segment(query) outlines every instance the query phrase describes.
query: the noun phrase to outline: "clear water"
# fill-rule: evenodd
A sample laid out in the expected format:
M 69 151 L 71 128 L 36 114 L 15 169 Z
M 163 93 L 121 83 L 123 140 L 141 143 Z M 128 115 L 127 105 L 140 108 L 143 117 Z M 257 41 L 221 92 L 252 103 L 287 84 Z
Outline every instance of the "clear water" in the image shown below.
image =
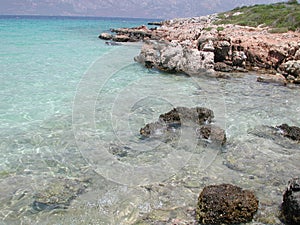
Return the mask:
M 98 34 L 112 27 L 126 27 L 140 25 L 147 21 L 126 19 L 19 17 L 0 17 L 1 59 L 0 72 L 0 224 L 171 224 L 172 220 L 193 221 L 193 213 L 199 192 L 206 185 L 218 183 L 232 183 L 254 191 L 260 200 L 260 210 L 252 224 L 281 224 L 277 217 L 283 191 L 289 179 L 299 175 L 300 150 L 299 145 L 272 134 L 264 125 L 275 126 L 284 123 L 300 126 L 299 112 L 300 89 L 257 83 L 254 74 L 237 74 L 228 80 L 202 77 L 192 78 L 181 75 L 165 74 L 144 68 L 133 61 L 133 57 L 139 53 L 139 45 L 109 46 L 97 39 Z M 168 144 L 157 141 L 140 140 L 139 129 L 147 123 L 157 120 L 158 116 L 176 106 L 205 106 L 215 111 L 215 123 L 226 130 L 228 141 L 226 149 L 205 148 L 197 145 L 192 131 L 183 130 L 180 141 Z M 63 207 L 37 209 L 34 204 L 41 194 L 47 196 L 43 199 L 62 198 Z

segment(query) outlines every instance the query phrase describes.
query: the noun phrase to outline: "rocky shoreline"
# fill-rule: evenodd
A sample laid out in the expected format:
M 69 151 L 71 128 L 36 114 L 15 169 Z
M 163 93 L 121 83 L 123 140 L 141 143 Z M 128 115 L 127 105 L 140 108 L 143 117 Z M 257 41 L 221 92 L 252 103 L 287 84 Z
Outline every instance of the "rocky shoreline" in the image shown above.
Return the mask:
M 98 38 L 115 42 L 132 42 L 143 41 L 144 43 L 140 54 L 134 59 L 138 62 L 149 68 L 155 68 L 163 71 L 184 73 L 193 76 L 198 76 L 206 72 L 219 77 L 220 73 L 256 71 L 261 75 L 257 80 L 261 82 L 274 82 L 282 84 L 293 83 L 300 84 L 300 32 L 274 33 L 269 32 L 271 28 L 265 27 L 249 27 L 234 25 L 214 25 L 218 19 L 217 15 L 209 15 L 200 17 L 175 19 L 154 23 L 158 27 L 150 28 L 143 26 L 132 28 L 127 28 L 111 29 L 111 33 L 101 33 Z
M 199 76 L 206 74 L 216 77 L 227 77 L 233 72 L 241 72 L 256 71 L 258 82 L 277 83 L 284 85 L 291 84 L 300 84 L 300 32 L 271 33 L 269 27 L 247 27 L 235 25 L 215 25 L 214 22 L 219 19 L 216 14 L 194 18 L 183 18 L 149 24 L 158 27 L 150 28 L 144 26 L 129 28 L 112 29 L 110 33 L 102 33 L 98 38 L 110 41 L 107 44 L 114 45 L 120 42 L 144 42 L 139 55 L 135 57 L 135 61 L 140 63 L 146 67 L 172 73 L 182 73 L 192 76 Z M 218 186 L 213 185 L 205 187 L 199 196 L 194 224 L 228 224 L 245 223 L 251 221 L 258 209 L 259 201 L 253 192 L 228 184 L 222 184 Z M 182 123 L 187 124 L 192 123 L 192 128 L 199 131 L 197 138 L 209 140 L 223 146 L 226 142 L 226 134 L 224 130 L 211 124 L 210 118 L 213 117 L 213 112 L 208 109 L 198 107 L 191 109 L 177 107 L 167 113 L 160 115 L 158 121 L 150 123 L 141 129 L 140 133 L 143 138 L 159 138 L 165 141 L 171 141 L 177 138 Z M 298 224 L 300 204 L 299 191 L 299 178 L 292 178 L 283 196 L 280 219 L 287 224 Z M 270 134 L 262 134 L 268 136 L 284 137 L 300 143 L 300 131 L 298 127 L 283 124 L 277 127 L 273 127 L 269 129 Z M 282 203 L 278 202 L 278 207 Z M 175 222 L 180 224 L 180 220 Z M 200 120 L 205 118 L 204 122 Z

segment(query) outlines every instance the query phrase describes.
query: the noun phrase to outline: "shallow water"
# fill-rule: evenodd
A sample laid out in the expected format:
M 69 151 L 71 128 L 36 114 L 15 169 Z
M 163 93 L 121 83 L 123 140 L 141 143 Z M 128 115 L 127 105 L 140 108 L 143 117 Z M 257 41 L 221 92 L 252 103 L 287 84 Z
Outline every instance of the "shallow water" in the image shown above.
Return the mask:
M 13 51 L 9 49 L 5 52 L 15 52 L 16 56 L 5 56 L 6 64 L 2 64 L 1 83 L 1 109 L 0 150 L 1 154 L 0 171 L 0 216 L 2 224 L 170 224 L 177 219 L 185 223 L 194 222 L 193 210 L 196 205 L 198 194 L 205 185 L 220 183 L 231 183 L 254 191 L 260 201 L 260 208 L 252 224 L 282 224 L 277 216 L 283 192 L 289 179 L 299 175 L 300 150 L 298 144 L 280 137 L 272 132 L 267 126 L 275 126 L 284 123 L 300 127 L 299 111 L 300 89 L 267 84 L 257 83 L 255 74 L 234 74 L 231 79 L 216 79 L 203 76 L 191 78 L 183 75 L 166 74 L 144 68 L 132 60 L 139 51 L 139 46 L 108 47 L 98 40 L 86 37 L 74 37 L 74 32 L 79 26 L 65 20 L 76 42 L 58 36 L 50 39 L 61 43 L 48 47 L 47 55 L 53 53 L 58 66 L 47 70 L 46 63 L 51 62 L 49 57 L 46 61 L 44 57 L 45 49 L 28 61 L 28 45 L 23 56 L 20 49 Z M 139 129 L 147 123 L 156 121 L 161 114 L 177 106 L 195 107 L 200 106 L 212 109 L 215 114 L 214 123 L 226 130 L 228 141 L 225 150 L 200 146 L 194 137 L 193 131 L 182 129 L 181 138 L 173 143 L 164 143 L 158 140 L 142 140 L 139 135 Z M 62 195 L 62 199 L 53 199 L 61 204 L 53 209 L 42 204 L 36 206 L 35 201 L 40 201 L 44 194 L 48 200 Z M 81 21 L 84 35 L 88 31 L 93 31 L 100 24 Z M 52 31 L 45 38 L 55 34 L 58 28 L 62 27 L 62 21 L 51 30 L 46 23 L 44 28 Z M 71 51 L 68 57 L 58 54 L 59 49 L 67 45 L 67 51 Z M 34 47 L 33 53 L 40 49 L 40 44 Z M 16 44 L 11 44 L 10 48 L 18 48 Z M 17 64 L 11 64 L 10 60 L 16 60 Z M 83 40 L 92 42 L 87 45 Z

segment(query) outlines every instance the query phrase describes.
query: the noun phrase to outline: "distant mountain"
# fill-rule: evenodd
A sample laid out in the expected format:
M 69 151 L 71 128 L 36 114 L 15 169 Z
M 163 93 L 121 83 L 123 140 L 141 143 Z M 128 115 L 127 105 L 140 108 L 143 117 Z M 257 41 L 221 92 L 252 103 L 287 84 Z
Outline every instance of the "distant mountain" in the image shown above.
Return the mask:
M 189 17 L 205 15 L 217 12 L 227 11 L 236 7 L 244 5 L 263 4 L 281 2 L 277 0 L 121 0 L 43 0 L 0 0 L 0 14 L 29 15 L 49 15 L 82 16 L 127 17 L 154 18 L 163 18 L 165 19 L 179 17 Z

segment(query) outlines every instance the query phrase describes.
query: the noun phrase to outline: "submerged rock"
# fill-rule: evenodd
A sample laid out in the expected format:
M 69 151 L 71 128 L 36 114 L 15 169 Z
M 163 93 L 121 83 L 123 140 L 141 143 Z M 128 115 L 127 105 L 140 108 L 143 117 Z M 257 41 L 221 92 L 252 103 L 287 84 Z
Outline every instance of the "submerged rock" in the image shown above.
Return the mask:
M 284 136 L 291 139 L 296 141 L 300 141 L 300 128 L 295 126 L 290 126 L 286 124 L 282 124 L 282 125 L 276 127 L 279 128 L 283 136 Z
M 255 213 L 258 209 L 258 201 L 256 197 L 252 191 L 246 190 L 242 190 L 242 188 L 228 184 L 223 184 L 219 185 L 213 185 L 205 187 L 200 194 L 198 201 L 197 209 L 196 213 L 197 219 L 201 224 L 235 224 L 244 223 L 248 222 L 252 220 Z
M 287 223 L 292 225 L 296 225 L 300 224 L 300 180 L 299 178 L 295 178 L 291 180 L 290 180 L 287 188 L 283 196 L 282 211 L 282 215 L 284 219 Z
M 51 184 L 51 185 L 44 190 L 40 192 L 38 192 L 35 196 L 35 201 L 34 201 L 32 206 L 34 210 L 38 211 L 58 209 L 65 209 L 70 205 L 71 201 L 77 197 L 79 195 L 84 192 L 84 191 L 87 187 L 87 183 L 78 180 L 64 179 L 59 179 L 57 180 L 53 180 Z

